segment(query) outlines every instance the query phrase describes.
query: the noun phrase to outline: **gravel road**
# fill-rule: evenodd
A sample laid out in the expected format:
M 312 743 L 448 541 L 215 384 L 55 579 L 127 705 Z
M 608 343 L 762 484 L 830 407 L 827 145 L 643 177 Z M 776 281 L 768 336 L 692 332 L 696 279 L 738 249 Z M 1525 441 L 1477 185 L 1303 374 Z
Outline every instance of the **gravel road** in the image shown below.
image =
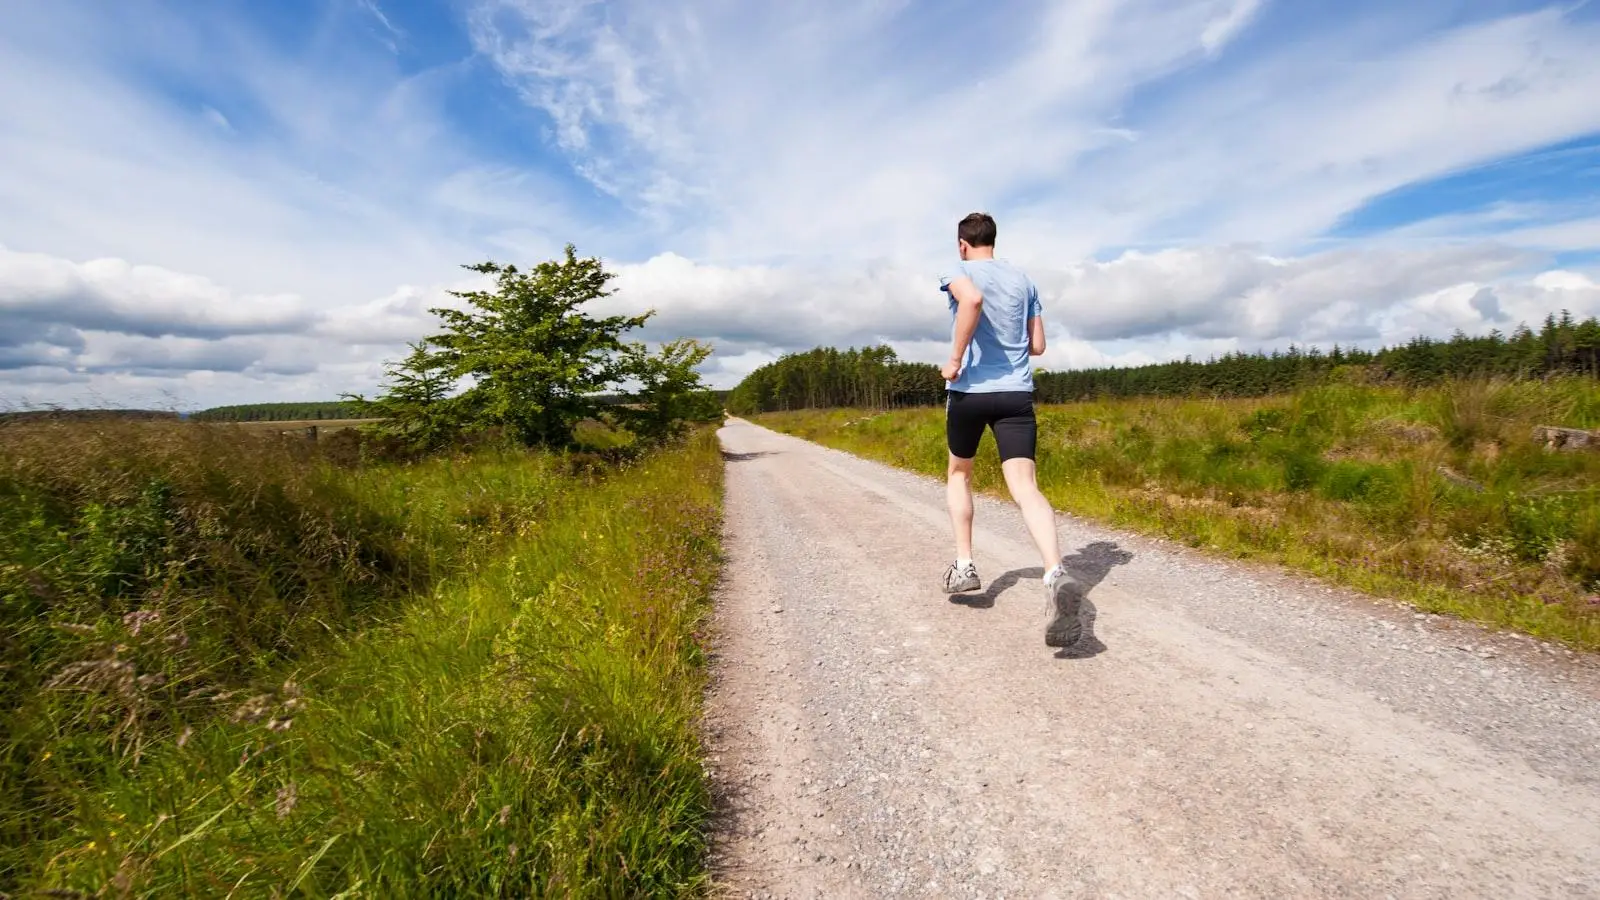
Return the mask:
M 1069 560 L 1092 588 L 1085 641 L 1069 652 L 1044 647 L 1041 574 L 1014 506 L 979 499 L 976 559 L 987 590 L 955 602 L 937 589 L 950 544 L 941 484 L 734 420 L 722 432 L 727 463 L 726 574 L 714 623 L 713 680 L 705 733 L 721 808 L 712 866 L 728 897 L 1600 897 L 1600 668 L 1593 659 L 1518 636 L 1495 634 L 1267 569 L 1231 562 L 1062 517 L 1058 523 Z

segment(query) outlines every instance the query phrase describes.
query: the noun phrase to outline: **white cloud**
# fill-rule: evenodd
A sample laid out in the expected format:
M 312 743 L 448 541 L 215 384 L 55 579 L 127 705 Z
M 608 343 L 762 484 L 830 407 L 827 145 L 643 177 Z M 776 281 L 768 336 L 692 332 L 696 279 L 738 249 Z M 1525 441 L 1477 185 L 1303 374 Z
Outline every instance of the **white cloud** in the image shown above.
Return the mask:
M 1514 245 L 1534 247 L 1555 251 L 1586 251 L 1600 248 L 1600 216 L 1560 221 L 1542 225 L 1530 225 L 1496 234 L 1497 239 Z
M 401 31 L 393 25 L 389 18 L 375 0 L 356 0 L 357 5 L 376 20 L 379 25 L 391 36 L 397 38 L 403 36 Z
M 346 391 L 369 391 L 382 376 L 382 361 L 400 356 L 404 343 L 433 331 L 438 323 L 427 308 L 455 304 L 443 287 L 402 287 L 386 297 L 356 307 L 315 309 L 294 296 L 244 295 L 199 276 L 112 259 L 79 262 L 38 254 L 0 252 L 0 407 L 42 403 L 126 403 L 136 395 L 144 405 L 191 407 L 226 402 L 233 398 L 274 399 L 274 391 L 293 390 L 290 399 L 326 399 Z M 238 394 L 211 393 L 224 387 Z
M 41 254 L 12 252 L 0 245 L 0 311 L 10 323 L 45 322 L 79 328 L 161 337 L 167 335 L 214 337 L 237 335 L 296 333 L 310 325 L 313 315 L 297 297 L 283 295 L 237 295 L 204 278 L 153 266 L 138 266 L 119 259 L 100 259 L 77 263 Z
M 1262 0 L 1238 0 L 1224 14 L 1207 24 L 1201 35 L 1201 44 L 1207 54 L 1216 54 L 1241 31 L 1246 27 L 1262 5 Z
M 1530 275 L 1525 254 L 1501 245 L 1477 244 L 1396 249 L 1361 245 L 1285 258 L 1246 246 L 1127 252 L 1114 259 L 1031 271 L 1040 288 L 1053 349 L 1043 364 L 1058 367 L 1137 364 L 1165 359 L 1280 347 L 1292 342 L 1370 347 L 1401 342 L 1417 334 L 1445 335 L 1458 328 L 1473 334 L 1539 322 L 1551 310 L 1565 308 L 1580 316 L 1600 315 L 1600 290 L 1585 274 L 1555 270 Z M 659 315 L 646 329 L 654 337 L 689 335 L 709 340 L 745 363 L 819 345 L 889 344 L 907 358 L 937 363 L 947 354 L 948 312 L 933 269 L 884 263 L 871 268 L 709 267 L 669 253 L 641 264 L 620 266 L 616 295 L 603 303 L 610 310 L 638 312 L 655 306 Z

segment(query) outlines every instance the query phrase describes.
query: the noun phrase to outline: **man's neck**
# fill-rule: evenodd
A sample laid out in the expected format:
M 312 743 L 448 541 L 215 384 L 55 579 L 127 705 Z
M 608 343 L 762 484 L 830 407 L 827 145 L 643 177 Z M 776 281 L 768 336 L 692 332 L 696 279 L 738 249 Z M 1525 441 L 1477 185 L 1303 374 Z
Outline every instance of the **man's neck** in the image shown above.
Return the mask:
M 990 260 L 994 260 L 994 250 L 991 246 L 984 248 L 971 248 L 966 257 L 966 261 Z

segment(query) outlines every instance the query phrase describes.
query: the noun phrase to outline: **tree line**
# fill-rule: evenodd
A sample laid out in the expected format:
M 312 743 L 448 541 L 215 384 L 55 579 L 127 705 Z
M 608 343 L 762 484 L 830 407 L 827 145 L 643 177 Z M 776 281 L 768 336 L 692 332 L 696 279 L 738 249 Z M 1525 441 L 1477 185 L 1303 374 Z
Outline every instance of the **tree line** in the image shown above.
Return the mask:
M 253 422 L 350 419 L 359 417 L 352 404 L 336 401 L 321 402 L 284 402 L 232 405 L 211 408 L 193 413 L 190 418 L 199 421 L 232 422 Z
M 881 346 L 858 349 L 820 348 L 783 357 L 750 373 L 727 397 L 727 408 L 736 414 L 824 407 L 854 407 L 889 408 L 932 405 L 942 401 L 946 385 L 935 366 L 901 361 L 890 347 Z
M 1036 372 L 1035 391 L 1039 402 L 1055 403 L 1097 398 L 1187 396 L 1252 397 L 1286 392 L 1329 378 L 1337 371 L 1354 372 L 1366 380 L 1420 386 L 1457 378 L 1490 376 L 1517 379 L 1572 375 L 1600 378 L 1600 321 L 1593 317 L 1580 321 L 1565 312 L 1548 316 L 1537 332 L 1523 324 L 1507 335 L 1497 330 L 1476 338 L 1459 331 L 1447 340 L 1420 336 L 1402 345 L 1372 351 L 1335 346 L 1328 350 L 1295 346 L 1269 353 L 1233 353 L 1201 362 L 1190 359 L 1142 366 Z M 902 361 L 887 347 L 843 350 L 823 348 L 788 355 L 749 374 L 728 398 L 729 410 L 739 414 L 823 407 L 891 408 L 942 403 L 945 387 L 936 366 Z

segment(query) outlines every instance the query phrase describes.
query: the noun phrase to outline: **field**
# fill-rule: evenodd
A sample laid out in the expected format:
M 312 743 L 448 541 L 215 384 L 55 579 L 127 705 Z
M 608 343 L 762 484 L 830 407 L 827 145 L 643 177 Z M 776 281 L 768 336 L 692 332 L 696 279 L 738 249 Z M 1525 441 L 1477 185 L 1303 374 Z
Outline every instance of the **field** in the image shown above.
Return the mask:
M 1535 425 L 1600 427 L 1600 384 L 1588 379 L 1541 382 L 1463 382 L 1415 392 L 1338 383 L 1266 400 L 1124 400 L 1042 407 L 1040 411 L 1040 483 L 1058 509 L 1228 554 L 1295 567 L 1374 594 L 1591 649 L 1600 648 L 1600 452 L 1551 452 L 1531 438 Z M 878 413 L 844 410 L 771 413 L 756 418 L 767 426 L 927 474 L 943 477 L 946 461 L 941 408 Z M 976 477 L 980 488 L 1003 493 L 991 437 L 986 436 Z
M 621 466 L 567 454 L 483 452 L 403 465 L 332 466 L 292 438 L 175 422 L 28 422 L 0 427 L 0 628 L 0 895 L 81 897 L 358 897 L 690 894 L 703 888 L 704 829 L 709 803 L 693 728 L 703 688 L 697 633 L 717 571 L 722 461 L 710 433 Z

